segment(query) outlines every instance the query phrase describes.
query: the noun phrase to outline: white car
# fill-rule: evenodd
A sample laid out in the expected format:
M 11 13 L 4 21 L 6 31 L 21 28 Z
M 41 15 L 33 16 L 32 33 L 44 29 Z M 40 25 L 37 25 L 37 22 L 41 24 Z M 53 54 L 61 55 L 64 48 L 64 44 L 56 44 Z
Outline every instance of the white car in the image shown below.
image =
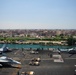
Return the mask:
M 33 51 L 33 50 L 29 53 L 34 54 L 38 54 L 40 52 L 36 51 Z
M 25 72 L 22 72 L 21 75 L 34 75 L 36 73 L 33 71 L 29 71 Z
M 34 66 L 39 66 L 40 64 L 40 63 L 36 61 L 32 61 L 28 64 L 33 66 L 36 65 Z
M 36 61 L 40 62 L 41 60 L 41 58 L 33 58 L 32 61 Z

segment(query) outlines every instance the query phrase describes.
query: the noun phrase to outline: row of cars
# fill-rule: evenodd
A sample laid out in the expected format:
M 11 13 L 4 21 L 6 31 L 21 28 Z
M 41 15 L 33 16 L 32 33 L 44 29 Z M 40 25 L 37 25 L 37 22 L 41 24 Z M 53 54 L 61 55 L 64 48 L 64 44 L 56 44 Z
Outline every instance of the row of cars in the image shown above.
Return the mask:
M 34 58 L 30 60 L 29 65 L 32 66 L 39 66 L 40 64 L 41 58 L 39 56 L 38 58 Z M 25 72 L 21 72 L 21 75 L 35 75 L 35 72 L 33 71 L 29 71 Z M 30 54 L 38 54 L 40 52 L 33 50 L 32 51 L 31 49 Z
M 40 65 L 40 63 L 41 59 L 39 58 L 33 58 L 29 63 L 29 65 L 35 66 L 33 65 L 38 66 Z M 40 52 L 33 50 L 29 52 L 32 54 L 38 54 Z
M 41 58 L 37 57 L 39 58 L 33 58 L 29 63 L 29 65 L 35 66 L 39 66 L 40 64 Z M 29 71 L 25 72 L 22 72 L 21 75 L 35 75 L 35 72 L 33 71 Z

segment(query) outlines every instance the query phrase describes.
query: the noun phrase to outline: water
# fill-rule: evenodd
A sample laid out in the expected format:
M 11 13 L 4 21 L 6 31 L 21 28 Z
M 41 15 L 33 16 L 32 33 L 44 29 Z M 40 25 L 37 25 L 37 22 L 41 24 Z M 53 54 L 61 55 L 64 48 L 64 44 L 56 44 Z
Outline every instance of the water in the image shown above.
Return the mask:
M 75 47 L 76 46 L 58 46 L 60 45 L 53 46 L 55 45 L 49 46 L 41 45 L 37 44 L 39 45 L 35 45 L 29 44 L 30 45 L 22 44 L 8 44 L 6 45 L 10 48 L 20 48 L 18 49 L 25 48 L 58 48 L 63 49 Z M 2 45 L 4 44 L 0 44 L 0 47 L 4 46 Z

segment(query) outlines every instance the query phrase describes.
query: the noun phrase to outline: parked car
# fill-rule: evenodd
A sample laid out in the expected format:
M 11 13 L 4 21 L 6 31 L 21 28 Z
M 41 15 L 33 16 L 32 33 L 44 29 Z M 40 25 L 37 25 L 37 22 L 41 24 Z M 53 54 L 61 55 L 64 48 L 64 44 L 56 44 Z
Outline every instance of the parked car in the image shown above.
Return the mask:
M 41 60 L 41 58 L 33 58 L 32 61 L 35 61 L 40 62 Z
M 25 72 L 22 72 L 21 75 L 34 75 L 36 73 L 33 71 L 29 71 Z
M 32 54 L 38 54 L 40 52 L 36 51 L 33 50 L 29 52 Z
M 39 66 L 40 64 L 40 63 L 36 61 L 32 61 L 28 64 L 33 66 L 36 65 L 34 66 Z

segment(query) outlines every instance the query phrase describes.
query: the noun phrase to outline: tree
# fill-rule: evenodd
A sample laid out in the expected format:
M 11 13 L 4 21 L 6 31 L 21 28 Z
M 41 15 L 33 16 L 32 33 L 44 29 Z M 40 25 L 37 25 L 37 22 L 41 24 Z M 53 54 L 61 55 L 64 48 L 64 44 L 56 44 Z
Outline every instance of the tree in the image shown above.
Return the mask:
M 64 34 L 60 34 L 61 39 L 65 38 L 64 37 Z
M 70 46 L 75 45 L 76 39 L 72 38 L 74 37 L 69 37 L 67 40 L 67 44 Z

